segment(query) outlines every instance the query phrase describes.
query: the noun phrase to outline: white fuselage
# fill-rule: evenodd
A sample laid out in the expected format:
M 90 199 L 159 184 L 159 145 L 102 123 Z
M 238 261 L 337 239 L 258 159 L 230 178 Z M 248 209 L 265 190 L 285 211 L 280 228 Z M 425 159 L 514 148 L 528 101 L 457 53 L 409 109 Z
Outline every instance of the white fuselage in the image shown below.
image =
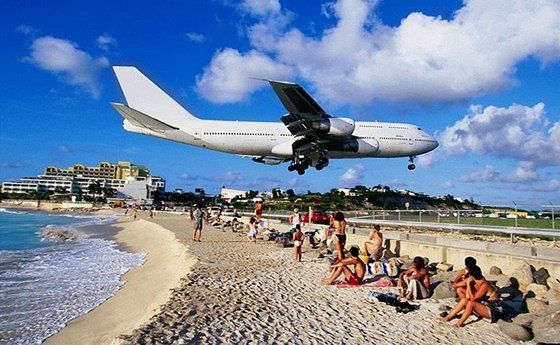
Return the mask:
M 283 123 L 265 122 L 231 121 L 204 120 L 200 119 L 193 120 L 189 119 L 178 125 L 178 130 L 155 131 L 135 126 L 125 120 L 124 128 L 129 131 L 157 137 L 217 151 L 241 155 L 254 156 L 272 156 L 286 158 L 292 158 L 291 144 L 298 139 L 291 134 Z M 355 129 L 353 135 L 360 143 L 360 148 L 357 152 L 341 151 L 329 151 L 329 158 L 399 157 L 413 156 L 425 153 L 435 149 L 438 145 L 436 140 L 418 127 L 414 125 L 408 124 L 377 122 L 355 122 Z M 367 149 L 362 150 L 362 143 Z

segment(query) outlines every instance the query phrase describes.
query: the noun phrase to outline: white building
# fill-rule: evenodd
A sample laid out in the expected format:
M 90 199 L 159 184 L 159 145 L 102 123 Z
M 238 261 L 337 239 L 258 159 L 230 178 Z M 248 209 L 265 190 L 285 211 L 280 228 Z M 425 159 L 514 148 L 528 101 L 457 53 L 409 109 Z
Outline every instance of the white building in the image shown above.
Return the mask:
M 39 175 L 36 177 L 24 177 L 18 182 L 2 182 L 2 192 L 6 193 L 23 194 L 31 192 L 44 193 L 52 193 L 62 191 L 66 193 L 88 195 L 94 197 L 94 195 L 90 195 L 88 188 L 93 183 L 99 182 L 102 188 L 111 188 L 117 191 L 117 195 L 126 200 L 140 204 L 151 205 L 159 192 L 161 197 L 165 190 L 165 181 L 160 177 L 155 176 L 139 177 L 129 177 L 126 179 L 106 179 L 90 177 L 76 176 L 59 176 Z
M 221 199 L 226 202 L 231 202 L 232 199 L 236 197 L 245 197 L 248 192 L 246 191 L 223 188 L 221 190 Z

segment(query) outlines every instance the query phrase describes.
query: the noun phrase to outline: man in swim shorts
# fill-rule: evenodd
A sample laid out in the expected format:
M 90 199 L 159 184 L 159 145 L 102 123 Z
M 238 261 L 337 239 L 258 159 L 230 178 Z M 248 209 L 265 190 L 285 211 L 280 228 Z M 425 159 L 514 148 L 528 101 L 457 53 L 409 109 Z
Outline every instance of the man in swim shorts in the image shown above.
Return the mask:
M 349 285 L 360 285 L 365 274 L 365 265 L 363 261 L 359 258 L 359 246 L 353 246 L 349 248 L 350 256 L 339 261 L 332 265 L 330 265 L 330 269 L 333 269 L 331 276 L 322 280 L 320 284 L 326 285 L 330 285 L 340 276 L 344 274 L 346 281 Z M 352 271 L 348 266 L 354 266 L 354 271 Z
M 295 231 L 292 237 L 293 242 L 294 246 L 294 262 L 301 262 L 301 251 L 303 243 L 304 237 L 305 236 L 301 230 L 301 225 L 296 223 L 295 227 Z

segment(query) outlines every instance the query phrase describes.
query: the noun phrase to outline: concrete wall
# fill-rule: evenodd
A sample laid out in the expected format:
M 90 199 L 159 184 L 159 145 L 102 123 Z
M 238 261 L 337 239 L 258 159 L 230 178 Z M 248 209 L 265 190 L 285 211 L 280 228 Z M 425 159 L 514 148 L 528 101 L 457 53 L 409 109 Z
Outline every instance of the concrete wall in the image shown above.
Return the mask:
M 508 244 L 469 240 L 449 237 L 440 237 L 431 235 L 383 231 L 386 246 L 394 253 L 400 256 L 407 255 L 411 257 L 418 256 L 428 257 L 431 262 L 444 262 L 453 264 L 455 269 L 463 268 L 464 264 L 464 258 L 468 256 L 474 256 L 480 266 L 486 273 L 491 266 L 497 266 L 508 276 L 517 269 L 522 263 L 526 262 L 538 269 L 542 267 L 546 268 L 551 276 L 560 278 L 560 248 L 535 247 L 522 245 Z M 348 245 L 356 244 L 363 248 L 363 243 L 368 237 L 360 234 L 348 234 Z
M 74 202 L 76 203 L 68 202 L 54 202 L 30 200 L 4 200 L 1 205 L 6 207 L 29 208 L 38 208 L 43 210 L 66 209 L 91 209 L 95 207 L 94 203 L 88 202 Z

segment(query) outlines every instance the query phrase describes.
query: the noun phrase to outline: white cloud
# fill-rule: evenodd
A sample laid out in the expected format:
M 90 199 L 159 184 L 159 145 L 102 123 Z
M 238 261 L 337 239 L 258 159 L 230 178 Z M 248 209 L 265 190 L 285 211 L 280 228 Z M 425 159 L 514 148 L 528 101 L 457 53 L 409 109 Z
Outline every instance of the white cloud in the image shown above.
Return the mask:
M 357 103 L 368 104 L 376 100 L 431 102 L 447 102 L 466 99 L 515 85 L 515 65 L 531 56 L 545 63 L 558 60 L 560 56 L 560 41 L 557 34 L 560 30 L 560 2 L 552 0 L 527 1 L 523 0 L 467 0 L 451 21 L 414 12 L 403 19 L 398 27 L 390 27 L 374 20 L 376 1 L 356 0 L 339 0 L 322 9 L 337 19 L 336 26 L 325 28 L 319 37 L 306 36 L 301 30 L 285 24 L 292 18 L 280 9 L 277 1 L 254 1 L 243 2 L 244 10 L 261 21 L 247 28 L 252 49 L 248 54 L 232 49 L 223 49 L 215 55 L 206 70 L 220 73 L 205 73 L 202 86 L 214 84 L 213 92 L 232 94 L 226 98 L 231 102 L 243 99 L 254 90 L 247 81 L 241 82 L 236 79 L 223 79 L 223 75 L 236 74 L 239 66 L 250 65 L 255 55 L 267 60 L 270 68 L 283 68 L 282 74 L 295 74 L 313 84 L 322 100 L 337 103 Z M 224 65 L 221 56 L 238 55 L 236 64 Z M 201 92 L 208 100 L 222 102 L 207 92 Z M 276 19 L 272 22 L 270 17 L 273 13 Z
M 205 42 L 207 39 L 207 37 L 202 34 L 193 32 L 188 32 L 190 33 L 186 33 L 185 35 L 189 41 L 195 42 L 198 43 Z
M 101 35 L 96 39 L 96 43 L 98 47 L 99 48 L 106 52 L 108 52 L 113 48 L 117 47 L 117 41 L 111 36 L 105 33 Z
M 199 93 L 209 100 L 218 103 L 225 103 L 238 101 L 244 98 L 251 92 L 267 85 L 261 81 L 256 81 L 249 78 L 254 77 L 272 79 L 276 79 L 291 75 L 289 69 L 284 65 L 277 63 L 267 56 L 259 53 L 255 51 L 251 51 L 244 55 L 233 49 L 226 49 L 217 53 L 212 60 L 210 66 L 206 68 L 202 76 L 197 76 L 197 86 Z
M 20 24 L 15 30 L 26 35 L 32 36 L 38 33 L 39 30 L 29 25 L 25 24 Z
M 494 167 L 490 165 L 486 165 L 484 168 L 478 171 L 474 171 L 466 175 L 461 176 L 461 180 L 467 182 L 488 182 L 499 181 L 501 177 L 501 173 Z
M 419 159 L 419 164 L 428 165 L 440 159 L 454 155 L 461 155 L 469 153 L 492 156 L 498 159 L 511 159 L 525 163 L 516 174 L 520 175 L 529 166 L 533 170 L 539 167 L 551 166 L 560 164 L 560 122 L 556 122 L 551 125 L 542 102 L 532 107 L 513 105 L 507 108 L 490 106 L 483 109 L 479 106 L 472 106 L 469 114 L 436 136 L 440 144 L 437 153 L 427 155 Z
M 22 60 L 31 63 L 42 69 L 50 72 L 56 75 L 64 82 L 70 85 L 77 86 L 84 90 L 94 98 L 98 99 L 100 95 L 100 86 L 98 80 L 98 75 L 102 69 L 106 68 L 110 65 L 106 57 L 94 58 L 84 51 L 79 49 L 78 45 L 74 42 L 49 36 L 44 36 L 34 40 L 31 46 L 31 54 Z
M 252 15 L 257 16 L 262 16 L 278 14 L 281 10 L 281 6 L 278 0 L 244 0 L 241 4 L 241 9 Z
M 340 176 L 339 180 L 347 185 L 356 184 L 360 183 L 363 179 L 364 172 L 365 168 L 362 164 L 358 164 L 348 169 Z

